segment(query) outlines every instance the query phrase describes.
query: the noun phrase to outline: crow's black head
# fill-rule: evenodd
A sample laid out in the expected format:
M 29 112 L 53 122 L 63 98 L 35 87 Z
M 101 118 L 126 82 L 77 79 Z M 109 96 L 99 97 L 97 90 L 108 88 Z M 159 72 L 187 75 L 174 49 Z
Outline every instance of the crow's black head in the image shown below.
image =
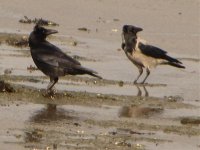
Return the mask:
M 144 30 L 142 28 L 131 25 L 124 25 L 122 30 L 123 30 L 124 35 L 126 33 L 138 34 L 136 33 Z
M 46 38 L 48 35 L 58 33 L 58 31 L 51 29 L 47 29 L 37 24 L 36 24 L 34 28 L 29 37 L 29 46 L 32 47 L 36 47 L 42 42 L 46 41 Z
M 124 25 L 122 29 L 122 44 L 121 46 L 124 51 L 132 52 L 136 45 L 137 39 L 137 32 L 139 32 L 143 30 L 142 28 L 137 27 L 130 25 Z
M 44 39 L 42 40 L 46 39 L 46 38 L 48 35 L 58 33 L 58 31 L 51 29 L 47 29 L 37 24 L 36 24 L 33 31 L 34 32 L 32 33 L 40 39 Z

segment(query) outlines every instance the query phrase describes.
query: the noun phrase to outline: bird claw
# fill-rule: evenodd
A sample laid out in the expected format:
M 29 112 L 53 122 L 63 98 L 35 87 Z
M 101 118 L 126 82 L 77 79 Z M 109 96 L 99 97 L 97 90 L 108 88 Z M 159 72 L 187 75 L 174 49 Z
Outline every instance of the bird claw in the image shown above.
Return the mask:
M 43 93 L 43 96 L 46 97 L 53 99 L 55 98 L 56 90 L 54 89 L 48 89 L 44 92 L 46 93 Z

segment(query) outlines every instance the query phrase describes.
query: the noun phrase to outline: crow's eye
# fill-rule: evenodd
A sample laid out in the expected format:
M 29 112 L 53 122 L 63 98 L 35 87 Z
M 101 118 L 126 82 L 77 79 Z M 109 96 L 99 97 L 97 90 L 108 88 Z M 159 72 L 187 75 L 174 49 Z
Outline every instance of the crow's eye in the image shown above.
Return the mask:
M 135 29 L 133 28 L 131 28 L 131 32 L 134 33 L 135 33 Z
M 134 28 L 129 28 L 128 31 L 130 33 L 134 33 Z
M 36 30 L 40 33 L 45 33 L 45 30 L 43 28 L 39 28 Z

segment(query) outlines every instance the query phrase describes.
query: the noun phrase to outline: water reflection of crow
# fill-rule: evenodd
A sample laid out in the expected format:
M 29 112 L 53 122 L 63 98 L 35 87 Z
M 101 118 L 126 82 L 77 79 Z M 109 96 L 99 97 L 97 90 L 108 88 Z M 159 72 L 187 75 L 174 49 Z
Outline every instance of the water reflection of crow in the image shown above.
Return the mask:
M 29 121 L 31 124 L 34 123 L 40 123 L 38 124 L 44 123 L 45 126 L 46 124 L 47 123 L 51 123 L 64 120 L 71 120 L 76 119 L 76 118 L 68 113 L 71 113 L 66 111 L 66 110 L 59 108 L 59 110 L 55 104 L 47 104 L 47 107 L 44 108 L 35 113 L 34 114 L 30 119 Z M 25 131 L 25 141 L 26 143 L 29 142 L 31 143 L 36 142 L 38 143 L 42 141 L 42 139 L 45 135 L 45 133 L 46 131 L 36 128 L 30 128 Z
M 44 122 L 42 123 L 48 122 L 57 121 L 65 119 L 68 120 L 74 119 L 74 117 L 72 116 L 67 115 L 67 114 L 66 110 L 59 108 L 58 110 L 57 107 L 55 104 L 47 104 L 47 107 L 39 111 L 33 116 L 30 118 L 30 122 L 40 123 Z
M 142 92 L 140 87 L 142 86 L 144 91 L 144 96 L 147 97 L 149 96 L 149 94 L 145 86 L 143 85 L 139 86 L 136 84 L 137 89 L 138 91 L 137 96 L 142 96 Z
M 160 114 L 163 110 L 162 108 L 150 107 L 134 106 L 130 105 L 132 106 L 123 106 L 119 111 L 119 117 L 129 117 L 127 118 L 136 117 L 142 117 L 147 118 L 157 114 Z M 149 94 L 145 86 L 141 84 L 139 85 L 135 84 L 136 88 L 137 86 L 138 92 L 136 96 L 142 97 L 143 94 L 145 98 L 149 96 Z M 141 87 L 142 87 L 144 91 L 144 95 L 142 92 Z
M 159 114 L 163 112 L 163 109 L 161 108 L 148 107 L 134 106 L 124 106 L 120 109 L 119 113 L 119 117 L 126 117 L 130 118 L 133 117 L 137 117 L 148 118 L 157 114 Z

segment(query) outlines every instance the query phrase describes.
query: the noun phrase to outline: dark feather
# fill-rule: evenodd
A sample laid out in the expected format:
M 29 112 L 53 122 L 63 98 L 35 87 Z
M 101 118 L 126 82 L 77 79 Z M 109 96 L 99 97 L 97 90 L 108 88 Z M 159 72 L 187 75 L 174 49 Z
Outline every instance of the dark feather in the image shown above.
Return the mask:
M 169 62 L 168 64 L 175 67 L 180 68 L 185 68 L 185 66 L 183 66 L 177 63 Z
M 147 45 L 140 42 L 138 45 L 139 48 L 142 53 L 146 55 L 154 58 L 163 59 L 170 61 L 170 62 L 181 63 L 180 61 L 167 55 L 167 52 L 157 47 L 151 45 Z
M 73 75 L 80 74 L 78 75 L 84 74 L 88 74 L 92 76 L 97 77 L 97 78 L 102 79 L 102 77 L 96 74 L 98 73 L 90 69 L 83 67 L 79 65 L 77 66 L 78 65 L 74 66 L 71 68 L 72 67 L 65 68 L 65 73 Z
M 34 57 L 39 60 L 40 58 L 40 61 L 46 61 L 44 62 L 49 63 L 53 65 L 53 63 L 57 66 L 55 63 L 57 63 L 62 66 L 66 66 L 64 65 L 67 64 L 81 65 L 78 61 L 69 56 L 64 53 L 57 47 L 48 42 L 44 42 L 40 44 L 39 47 L 35 48 L 31 51 L 34 55 L 34 52 L 37 57 Z
M 161 58 L 165 57 L 167 52 L 157 47 L 151 45 L 147 45 L 140 42 L 138 45 L 139 48 L 143 54 L 156 58 Z

